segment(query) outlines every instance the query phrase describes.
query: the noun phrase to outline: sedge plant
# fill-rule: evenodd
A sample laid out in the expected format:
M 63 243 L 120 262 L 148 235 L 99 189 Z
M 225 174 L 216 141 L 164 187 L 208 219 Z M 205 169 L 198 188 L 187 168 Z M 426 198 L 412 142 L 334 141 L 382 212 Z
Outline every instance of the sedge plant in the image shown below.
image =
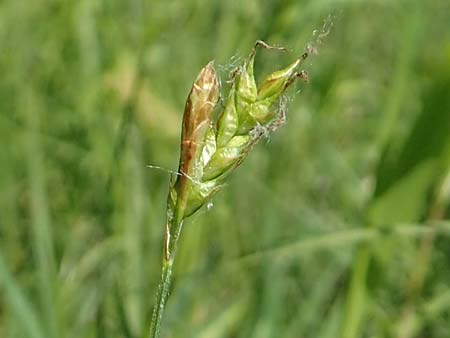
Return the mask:
M 213 61 L 209 62 L 200 72 L 191 89 L 186 101 L 182 124 L 180 161 L 177 175 L 171 178 L 167 202 L 167 214 L 166 218 L 161 279 L 158 289 L 150 329 L 150 338 L 159 338 L 162 319 L 171 284 L 173 266 L 184 221 L 207 203 L 223 186 L 227 178 L 244 160 L 258 141 L 275 130 L 286 121 L 286 107 L 283 95 L 288 87 L 298 78 L 307 79 L 307 73 L 299 68 L 302 62 L 308 57 L 310 50 L 306 51 L 287 67 L 268 75 L 258 87 L 254 75 L 254 61 L 258 45 L 267 49 L 285 50 L 283 48 L 271 46 L 262 41 L 257 41 L 252 51 L 243 64 L 232 72 L 228 96 L 223 109 L 215 120 L 214 115 L 220 97 L 220 87 Z

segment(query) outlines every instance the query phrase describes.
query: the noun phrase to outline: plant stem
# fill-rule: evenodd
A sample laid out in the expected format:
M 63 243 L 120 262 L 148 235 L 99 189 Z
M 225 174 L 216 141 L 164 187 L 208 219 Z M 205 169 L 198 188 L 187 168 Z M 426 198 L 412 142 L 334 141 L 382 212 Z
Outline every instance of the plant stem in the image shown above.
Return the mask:
M 172 273 L 173 265 L 176 255 L 176 250 L 182 227 L 182 222 L 177 216 L 175 223 L 175 230 L 173 238 L 169 238 L 167 232 L 165 241 L 162 267 L 161 274 L 161 280 L 157 290 L 156 303 L 153 310 L 149 338 L 158 338 L 160 335 L 160 331 L 164 310 L 169 293 L 172 281 Z M 170 249 L 166 250 L 168 245 L 170 245 Z
M 173 259 L 166 261 L 164 258 L 161 274 L 161 280 L 158 289 L 156 303 L 153 312 L 150 330 L 149 338 L 155 338 L 159 337 L 162 318 L 167 299 L 168 297 L 172 279 L 172 275 Z

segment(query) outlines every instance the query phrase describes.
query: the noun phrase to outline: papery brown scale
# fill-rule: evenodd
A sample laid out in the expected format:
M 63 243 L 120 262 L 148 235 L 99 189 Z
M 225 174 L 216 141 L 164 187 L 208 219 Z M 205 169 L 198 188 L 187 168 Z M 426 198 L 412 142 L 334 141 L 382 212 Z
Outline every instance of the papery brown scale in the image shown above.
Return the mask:
M 202 69 L 192 87 L 187 99 L 183 117 L 182 140 L 192 140 L 204 136 L 204 129 L 208 127 L 210 123 L 213 110 L 218 98 L 219 92 L 217 76 L 212 62 L 210 62 Z
M 211 121 L 213 111 L 219 96 L 219 88 L 218 81 L 214 67 L 213 62 L 210 62 L 202 69 L 192 87 L 187 99 L 184 112 L 183 121 L 180 166 L 180 170 L 185 174 L 190 175 L 192 170 L 192 161 L 196 158 L 200 148 L 203 143 L 205 136 Z
M 180 174 L 175 185 L 182 204 L 185 203 L 185 197 L 186 184 L 190 178 L 197 179 L 196 166 L 199 161 L 206 134 L 211 123 L 212 115 L 219 96 L 219 85 L 213 62 L 210 62 L 201 70 L 191 89 L 186 102 L 183 118 L 182 128 L 181 149 L 179 169 Z M 179 206 L 183 209 L 183 205 Z

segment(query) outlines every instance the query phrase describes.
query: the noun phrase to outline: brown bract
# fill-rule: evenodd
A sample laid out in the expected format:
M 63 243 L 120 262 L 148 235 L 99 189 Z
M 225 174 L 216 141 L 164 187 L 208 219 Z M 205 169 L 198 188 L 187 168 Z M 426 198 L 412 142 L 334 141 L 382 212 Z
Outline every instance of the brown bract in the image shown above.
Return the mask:
M 186 103 L 183 117 L 180 160 L 179 169 L 180 176 L 177 178 L 176 186 L 179 193 L 185 190 L 186 182 L 190 179 L 196 179 L 195 170 L 198 163 L 196 163 L 203 146 L 206 133 L 211 123 L 212 116 L 214 109 L 219 97 L 219 84 L 214 66 L 214 62 L 212 60 L 202 69 L 194 83 L 188 96 Z

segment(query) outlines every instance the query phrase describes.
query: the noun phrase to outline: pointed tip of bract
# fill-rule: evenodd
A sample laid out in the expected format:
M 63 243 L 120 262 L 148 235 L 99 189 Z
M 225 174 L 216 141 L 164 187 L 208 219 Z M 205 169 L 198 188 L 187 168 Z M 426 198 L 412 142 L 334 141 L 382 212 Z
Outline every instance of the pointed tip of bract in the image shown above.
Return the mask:
M 205 65 L 200 72 L 194 84 L 194 88 L 198 90 L 200 89 L 205 90 L 209 90 L 213 89 L 213 90 L 217 91 L 218 84 L 218 80 L 216 72 L 214 65 L 215 61 L 213 60 L 212 60 Z
M 209 74 L 210 74 L 215 77 L 216 77 L 215 62 L 215 60 L 212 60 L 206 64 L 202 69 L 199 75 L 199 77 L 206 76 Z

